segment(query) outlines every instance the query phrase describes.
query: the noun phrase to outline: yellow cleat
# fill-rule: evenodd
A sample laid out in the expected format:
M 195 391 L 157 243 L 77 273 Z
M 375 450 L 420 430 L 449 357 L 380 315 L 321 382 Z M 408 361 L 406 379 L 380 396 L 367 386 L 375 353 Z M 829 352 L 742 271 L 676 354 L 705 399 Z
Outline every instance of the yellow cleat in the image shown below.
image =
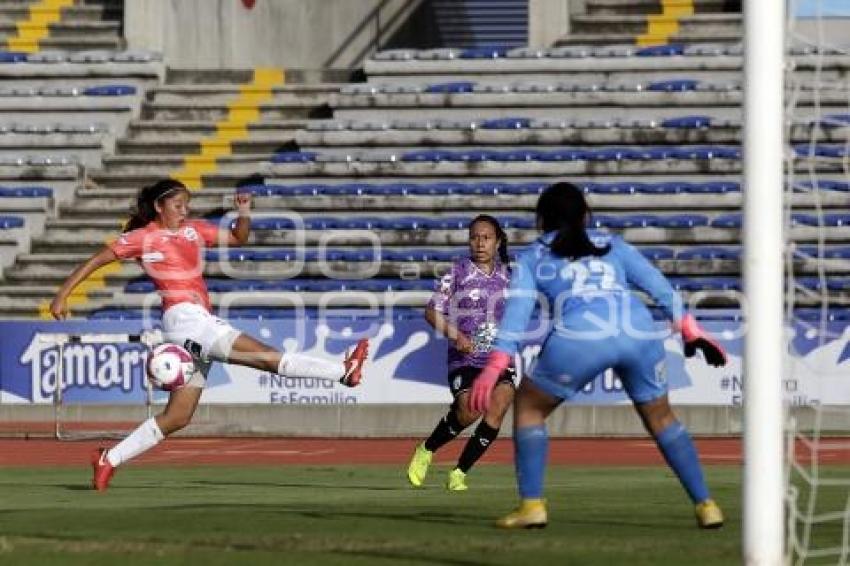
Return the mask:
M 703 529 L 716 529 L 722 527 L 724 520 L 722 512 L 719 506 L 711 499 L 707 499 L 695 506 L 695 514 L 698 526 Z
M 522 529 L 543 528 L 547 526 L 548 519 L 545 501 L 544 499 L 523 499 L 517 509 L 496 521 L 496 527 L 507 529 Z
M 407 472 L 408 479 L 412 486 L 417 487 L 421 487 L 426 476 L 433 457 L 433 453 L 425 448 L 423 444 L 419 444 L 416 448 L 409 464 Z
M 448 478 L 446 484 L 446 489 L 450 491 L 464 491 L 468 489 L 468 487 L 465 482 L 466 474 L 462 470 L 455 468 L 449 472 Z

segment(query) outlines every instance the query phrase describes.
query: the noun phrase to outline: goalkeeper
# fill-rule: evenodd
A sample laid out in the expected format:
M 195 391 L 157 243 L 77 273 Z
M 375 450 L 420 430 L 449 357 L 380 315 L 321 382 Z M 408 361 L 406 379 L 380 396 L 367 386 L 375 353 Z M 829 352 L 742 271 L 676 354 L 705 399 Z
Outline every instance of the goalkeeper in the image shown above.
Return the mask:
M 545 418 L 563 401 L 571 398 L 600 373 L 611 367 L 619 376 L 642 421 L 694 505 L 697 523 L 700 528 L 717 528 L 723 525 L 722 511 L 711 498 L 702 473 L 697 452 L 685 427 L 677 420 L 668 402 L 663 334 L 658 332 L 648 308 L 628 289 L 629 283 L 649 293 L 684 338 L 686 357 L 701 351 L 707 363 L 717 367 L 726 364 L 725 353 L 683 308 L 681 300 L 661 273 L 636 250 L 618 237 L 584 228 L 591 214 L 582 192 L 570 183 L 557 183 L 547 188 L 537 202 L 536 213 L 542 235 L 519 259 L 513 273 L 504 315 L 486 366 L 471 387 L 470 408 L 474 411 L 487 410 L 491 390 L 516 353 L 538 299 L 553 317 L 553 324 L 538 357 L 517 391 L 514 413 L 515 468 L 521 505 L 496 523 L 503 528 L 544 527 L 547 522 L 547 509 L 542 495 L 548 446 Z

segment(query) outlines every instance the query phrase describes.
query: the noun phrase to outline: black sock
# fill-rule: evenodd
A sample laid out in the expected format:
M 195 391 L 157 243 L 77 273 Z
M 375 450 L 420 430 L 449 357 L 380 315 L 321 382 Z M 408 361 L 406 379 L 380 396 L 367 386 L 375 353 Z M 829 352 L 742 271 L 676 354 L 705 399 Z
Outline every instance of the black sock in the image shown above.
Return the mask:
M 433 452 L 458 436 L 464 429 L 458 421 L 453 409 L 450 409 L 448 413 L 441 419 L 429 437 L 424 444 L 426 449 Z
M 478 460 L 482 456 L 497 437 L 499 429 L 491 427 L 482 419 L 474 433 L 469 439 L 459 459 L 457 468 L 466 473 Z

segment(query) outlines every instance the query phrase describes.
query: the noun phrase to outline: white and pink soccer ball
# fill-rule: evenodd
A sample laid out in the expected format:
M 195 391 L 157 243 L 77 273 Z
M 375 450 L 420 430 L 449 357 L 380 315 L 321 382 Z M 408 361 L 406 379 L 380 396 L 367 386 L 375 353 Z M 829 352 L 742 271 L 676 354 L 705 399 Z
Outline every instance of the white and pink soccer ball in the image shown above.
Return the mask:
M 196 370 L 193 358 L 189 352 L 179 345 L 168 343 L 164 343 L 154 348 L 149 354 L 147 362 L 147 375 L 150 382 L 156 387 L 163 390 L 170 391 L 184 386 L 192 377 Z

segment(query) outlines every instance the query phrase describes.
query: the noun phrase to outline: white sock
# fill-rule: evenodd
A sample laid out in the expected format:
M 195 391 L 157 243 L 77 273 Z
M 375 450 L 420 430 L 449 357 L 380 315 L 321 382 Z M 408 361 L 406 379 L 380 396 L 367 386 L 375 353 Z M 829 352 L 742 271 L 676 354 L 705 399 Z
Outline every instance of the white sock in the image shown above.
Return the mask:
M 132 433 L 114 447 L 108 450 L 106 457 L 109 462 L 112 466 L 118 466 L 124 463 L 148 450 L 164 440 L 164 436 L 154 418 L 152 417 L 138 426 Z
M 285 377 L 302 378 L 317 378 L 337 380 L 343 377 L 345 373 L 345 368 L 343 362 L 335 362 L 302 354 L 286 353 L 282 355 L 278 368 L 278 374 Z

